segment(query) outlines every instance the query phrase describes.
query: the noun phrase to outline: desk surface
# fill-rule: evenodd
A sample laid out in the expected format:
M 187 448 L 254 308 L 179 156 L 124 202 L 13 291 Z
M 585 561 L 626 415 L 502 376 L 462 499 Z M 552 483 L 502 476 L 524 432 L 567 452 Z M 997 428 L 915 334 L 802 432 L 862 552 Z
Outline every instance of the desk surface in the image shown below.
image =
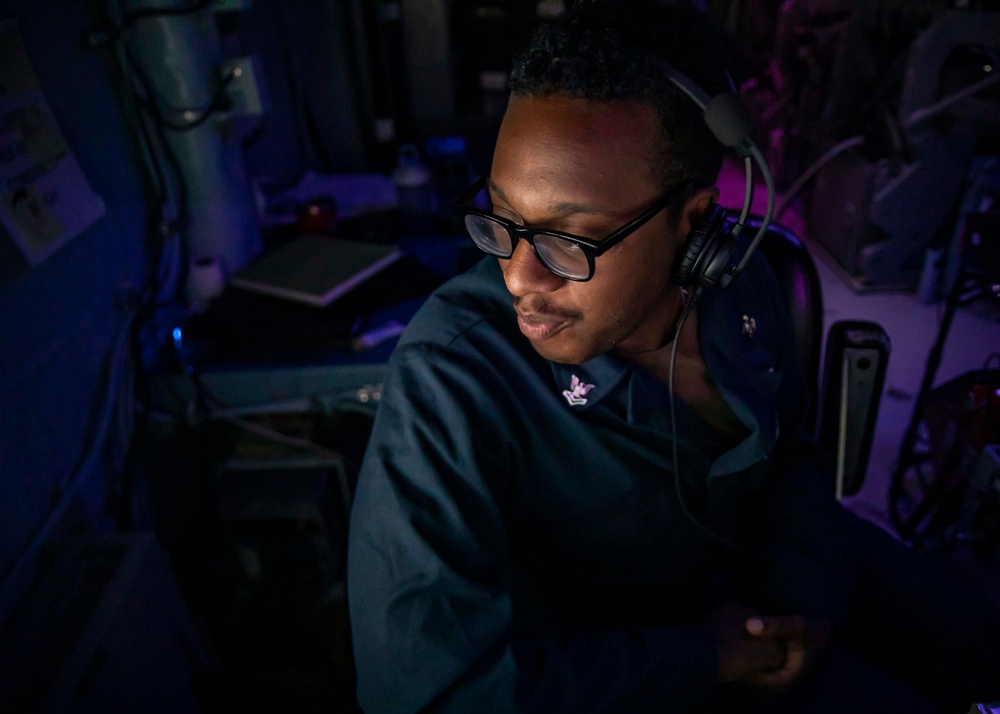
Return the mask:
M 248 409 L 312 399 L 370 398 L 378 393 L 387 361 L 398 339 L 394 336 L 364 350 L 357 349 L 356 337 L 389 325 L 405 325 L 426 299 L 449 275 L 441 273 L 453 265 L 452 274 L 460 269 L 459 253 L 468 241 L 455 235 L 401 241 L 405 256 L 325 308 L 316 308 L 231 287 L 204 311 L 183 321 L 174 330 L 163 364 L 151 381 L 153 407 L 175 414 L 184 414 L 197 399 L 207 397 L 230 409 Z

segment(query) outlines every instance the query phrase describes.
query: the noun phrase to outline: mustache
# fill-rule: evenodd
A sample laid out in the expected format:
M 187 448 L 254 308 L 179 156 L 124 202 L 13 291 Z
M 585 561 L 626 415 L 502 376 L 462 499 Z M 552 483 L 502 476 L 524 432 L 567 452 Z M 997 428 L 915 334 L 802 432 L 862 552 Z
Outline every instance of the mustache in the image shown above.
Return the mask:
M 542 296 L 536 295 L 515 297 L 513 304 L 515 309 L 519 314 L 524 315 L 570 319 L 578 319 L 582 317 L 581 313 L 554 305 L 549 300 Z

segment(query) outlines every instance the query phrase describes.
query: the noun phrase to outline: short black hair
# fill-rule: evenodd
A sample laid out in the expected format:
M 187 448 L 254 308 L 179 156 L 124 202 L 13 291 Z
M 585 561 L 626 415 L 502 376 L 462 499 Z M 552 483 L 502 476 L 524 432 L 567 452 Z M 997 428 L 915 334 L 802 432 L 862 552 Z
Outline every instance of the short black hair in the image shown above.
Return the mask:
M 701 108 L 668 78 L 667 64 L 697 83 L 709 96 L 734 91 L 731 69 L 737 54 L 725 32 L 701 13 L 651 0 L 581 0 L 537 29 L 528 47 L 516 56 L 510 79 L 511 96 L 544 97 L 559 94 L 601 102 L 636 101 L 652 105 L 658 113 L 661 134 L 659 170 L 664 191 L 688 181 L 700 187 L 716 183 L 725 149 L 706 126 Z

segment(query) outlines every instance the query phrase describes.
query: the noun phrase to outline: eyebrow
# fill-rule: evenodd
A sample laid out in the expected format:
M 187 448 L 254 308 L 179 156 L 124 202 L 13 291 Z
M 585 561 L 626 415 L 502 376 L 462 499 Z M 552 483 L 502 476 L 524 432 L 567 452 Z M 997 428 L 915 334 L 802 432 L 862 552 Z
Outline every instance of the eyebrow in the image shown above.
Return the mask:
M 548 207 L 555 217 L 563 217 L 575 214 L 598 215 L 607 216 L 613 218 L 621 218 L 621 215 L 609 211 L 599 210 L 587 205 L 568 201 L 553 203 Z M 488 186 L 500 199 L 509 204 L 510 202 L 503 190 L 490 177 L 488 180 Z

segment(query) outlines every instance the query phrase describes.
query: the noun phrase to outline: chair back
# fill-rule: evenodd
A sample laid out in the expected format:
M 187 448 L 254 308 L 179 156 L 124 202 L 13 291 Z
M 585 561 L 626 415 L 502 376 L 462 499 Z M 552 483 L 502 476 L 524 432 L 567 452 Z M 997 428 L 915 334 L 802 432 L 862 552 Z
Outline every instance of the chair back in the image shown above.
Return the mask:
M 783 226 L 771 224 L 759 245 L 759 250 L 771 267 L 786 298 L 800 364 L 813 398 L 807 413 L 807 428 L 835 460 L 835 493 L 838 498 L 856 493 L 865 479 L 890 349 L 888 336 L 880 324 L 866 321 L 842 320 L 833 323 L 825 335 L 822 289 L 815 263 L 801 240 Z M 821 352 L 825 336 L 826 340 L 822 377 L 820 373 Z M 756 229 L 761 221 L 750 218 L 746 225 Z
M 782 225 L 770 223 L 758 249 L 770 265 L 785 296 L 792 323 L 799 362 L 813 398 L 812 407 L 808 415 L 810 432 L 814 431 L 816 408 L 818 398 L 820 361 L 823 336 L 823 309 L 821 284 L 815 263 L 800 239 Z M 760 224 L 760 218 L 749 217 L 746 228 L 756 230 Z

